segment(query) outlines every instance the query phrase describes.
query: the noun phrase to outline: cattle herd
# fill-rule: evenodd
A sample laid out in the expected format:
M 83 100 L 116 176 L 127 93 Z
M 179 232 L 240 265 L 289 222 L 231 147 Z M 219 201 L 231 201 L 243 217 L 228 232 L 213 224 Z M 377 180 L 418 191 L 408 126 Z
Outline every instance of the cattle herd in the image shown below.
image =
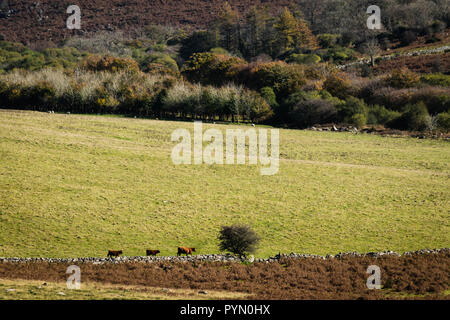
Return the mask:
M 183 254 L 186 254 L 186 257 L 189 253 L 191 256 L 194 251 L 195 253 L 195 248 L 187 247 L 178 247 L 177 256 L 179 256 Z M 108 257 L 119 257 L 124 252 L 121 250 L 108 250 L 107 258 Z M 149 256 L 156 256 L 159 252 L 160 254 L 160 250 L 151 250 L 147 249 L 146 251 L 146 255 Z

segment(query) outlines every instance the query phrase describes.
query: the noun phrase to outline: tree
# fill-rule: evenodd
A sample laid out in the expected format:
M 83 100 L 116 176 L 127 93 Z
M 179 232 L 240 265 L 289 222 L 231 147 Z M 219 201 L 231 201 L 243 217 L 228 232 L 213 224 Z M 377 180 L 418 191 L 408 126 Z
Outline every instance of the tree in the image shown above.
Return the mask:
M 246 17 L 246 23 L 243 29 L 243 38 L 245 42 L 246 51 L 242 52 L 245 56 L 251 58 L 255 57 L 264 52 L 271 55 L 274 38 L 273 33 L 273 23 L 271 23 L 272 18 L 269 14 L 266 8 L 264 8 L 253 6 L 248 13 Z
M 372 67 L 375 66 L 375 58 L 381 51 L 379 44 L 376 38 L 372 38 L 365 42 L 362 48 L 364 53 L 368 54 L 370 57 Z
M 312 100 L 308 100 L 302 101 L 295 105 L 290 113 L 290 118 L 294 125 L 300 128 L 305 128 L 309 126 L 324 123 L 328 123 L 332 122 L 335 118 L 336 114 L 336 109 L 332 102 L 327 100 L 321 99 L 314 99 Z
M 300 0 L 299 3 L 300 9 L 301 7 L 302 12 L 304 12 L 306 17 L 310 23 L 313 29 L 315 29 L 316 28 L 317 20 L 321 13 L 323 12 L 325 5 L 326 0 L 317 0 L 313 1 L 309 0 Z
M 249 226 L 243 225 L 234 225 L 230 226 L 222 226 L 219 236 L 219 247 L 221 251 L 229 251 L 233 253 L 241 256 L 245 256 L 246 254 L 255 252 L 256 247 L 260 240 L 260 238 Z
M 288 51 L 294 47 L 296 31 L 297 31 L 297 22 L 291 12 L 288 8 L 284 8 L 284 9 L 280 15 L 277 22 L 274 26 L 278 33 L 280 47 L 280 51 Z
M 394 69 L 391 73 L 391 75 L 386 78 L 386 83 L 391 86 L 395 88 L 403 89 L 404 88 L 411 88 L 420 83 L 420 77 L 416 73 L 412 71 L 407 68 L 403 68 L 399 69 Z
M 430 116 L 424 102 L 420 102 L 412 105 L 407 105 L 405 108 L 406 111 L 399 117 L 389 122 L 387 125 L 389 127 L 402 130 L 421 131 L 426 130 L 430 128 L 431 120 Z
M 190 81 L 205 84 L 220 86 L 232 81 L 233 73 L 229 73 L 230 69 L 235 66 L 240 65 L 245 63 L 245 61 L 239 58 L 221 54 L 216 54 L 209 52 L 193 54 L 189 60 L 187 60 L 183 66 L 182 71 L 183 75 Z
M 313 49 L 317 48 L 317 40 L 310 30 L 306 21 L 302 19 L 293 17 L 294 16 L 288 8 L 285 8 L 279 17 L 277 22 L 274 26 L 278 33 L 280 47 L 280 51 L 283 52 L 296 48 L 302 48 Z
M 315 49 L 318 47 L 318 43 L 317 39 L 310 30 L 306 21 L 302 19 L 298 19 L 297 21 L 296 34 L 295 43 L 296 41 L 296 46 L 299 47 L 309 49 Z
M 216 18 L 215 25 L 216 23 L 216 31 L 219 36 L 218 40 L 220 45 L 229 51 L 234 52 L 238 50 L 239 44 L 239 16 L 237 12 L 233 10 L 229 3 L 225 2 L 219 13 Z
M 180 49 L 180 55 L 184 60 L 188 59 L 195 53 L 206 52 L 217 46 L 217 41 L 214 33 L 206 31 L 199 31 L 195 32 L 188 37 L 182 40 L 182 45 Z
M 366 119 L 368 110 L 364 100 L 351 96 L 345 100 L 345 103 L 340 104 L 338 107 L 338 117 L 341 122 L 351 123 L 356 125 L 364 125 L 366 120 L 361 121 L 362 118 Z M 361 122 L 365 122 L 363 123 L 361 124 Z
M 444 112 L 446 113 L 441 113 L 437 115 L 436 120 L 438 128 L 445 131 L 450 131 L 450 113 L 448 112 Z
M 2 0 L 0 4 L 0 11 L 4 11 L 2 10 L 6 11 L 7 10 L 9 6 L 8 5 L 8 1 L 6 0 Z

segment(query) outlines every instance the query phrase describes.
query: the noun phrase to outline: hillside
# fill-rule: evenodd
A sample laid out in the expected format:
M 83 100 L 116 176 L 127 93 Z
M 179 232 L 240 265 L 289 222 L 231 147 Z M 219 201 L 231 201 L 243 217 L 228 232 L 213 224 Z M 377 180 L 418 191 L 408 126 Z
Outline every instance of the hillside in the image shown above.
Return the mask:
M 220 8 L 223 1 L 217 0 L 160 0 L 156 1 L 142 0 L 125 1 L 121 0 L 104 0 L 68 1 L 34 0 L 20 0 L 18 1 L 10 1 L 3 11 L 10 13 L 0 15 L 0 34 L 9 41 L 15 41 L 27 44 L 34 44 L 38 43 L 43 45 L 56 44 L 60 41 L 75 35 L 89 35 L 101 30 L 116 31 L 122 31 L 126 34 L 132 35 L 146 25 L 155 24 L 201 28 L 206 27 L 211 21 Z M 253 5 L 268 5 L 275 11 L 291 2 L 290 0 L 276 0 L 272 1 L 260 0 L 230 0 L 230 4 L 240 12 L 245 12 Z M 66 29 L 66 20 L 69 15 L 66 12 L 67 6 L 77 4 L 82 10 L 82 30 L 74 31 Z
M 235 223 L 251 224 L 263 239 L 256 256 L 265 257 L 281 252 L 296 252 L 322 254 L 356 251 L 361 252 L 392 250 L 400 252 L 428 248 L 446 247 L 449 243 L 448 213 L 450 194 L 450 150 L 448 142 L 441 140 L 381 137 L 377 135 L 289 130 L 280 130 L 280 171 L 275 176 L 261 176 L 257 166 L 209 165 L 174 165 L 170 156 L 175 143 L 170 142 L 171 133 L 178 128 L 193 130 L 193 123 L 100 116 L 73 115 L 1 110 L 0 115 L 0 256 L 49 257 L 105 256 L 108 249 L 123 249 L 126 256 L 144 255 L 146 249 L 160 249 L 162 255 L 174 255 L 178 245 L 197 247 L 197 254 L 218 253 L 217 236 L 220 226 Z M 236 126 L 204 124 L 204 129 L 213 127 L 222 130 Z

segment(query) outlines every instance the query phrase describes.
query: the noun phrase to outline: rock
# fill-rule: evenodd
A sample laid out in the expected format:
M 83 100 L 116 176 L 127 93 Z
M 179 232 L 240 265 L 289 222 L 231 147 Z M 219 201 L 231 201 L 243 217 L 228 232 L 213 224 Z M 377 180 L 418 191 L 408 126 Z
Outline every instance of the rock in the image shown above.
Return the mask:
M 265 259 L 256 259 L 251 256 L 247 258 L 236 256 L 229 254 L 219 254 L 184 256 L 170 256 L 148 257 L 143 256 L 129 257 L 123 257 L 115 259 L 109 258 L 96 258 L 92 257 L 78 258 L 22 258 L 12 257 L 10 258 L 0 257 L 0 263 L 37 263 L 41 262 L 54 263 L 71 263 L 75 262 L 82 263 L 91 263 L 95 265 L 110 263 L 118 264 L 123 263 L 137 263 L 141 262 L 150 263 L 159 263 L 159 267 L 167 271 L 171 270 L 173 266 L 163 263 L 182 262 L 211 261 L 212 262 L 241 262 L 243 261 L 268 263 L 277 262 L 282 258 L 299 259 L 309 258 L 324 259 L 334 258 L 333 255 L 329 255 L 323 256 L 307 254 L 297 254 L 292 252 L 288 254 L 279 253 L 272 257 Z M 356 252 L 344 253 L 339 253 L 334 256 L 337 260 L 343 257 L 377 257 L 385 255 L 406 256 L 424 254 L 436 254 L 440 252 L 450 252 L 450 248 L 444 248 L 442 249 L 424 249 L 413 252 L 407 252 L 400 254 L 392 251 L 378 252 L 371 252 L 360 254 Z M 43 286 L 47 285 L 45 282 Z

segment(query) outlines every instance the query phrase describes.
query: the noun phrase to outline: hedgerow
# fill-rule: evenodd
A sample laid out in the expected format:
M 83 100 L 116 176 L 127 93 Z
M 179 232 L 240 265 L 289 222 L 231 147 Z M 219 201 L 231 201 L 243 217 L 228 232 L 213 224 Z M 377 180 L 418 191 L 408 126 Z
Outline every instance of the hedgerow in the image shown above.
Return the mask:
M 135 115 L 149 117 L 185 117 L 205 119 L 213 119 L 218 118 L 235 121 L 243 120 L 257 122 L 264 121 L 272 115 L 272 108 L 260 94 L 240 86 L 230 85 L 218 88 L 210 86 L 196 85 L 181 82 L 170 76 L 155 76 L 135 71 L 125 70 L 114 72 L 92 72 L 86 71 L 69 74 L 56 70 L 45 69 L 38 72 L 17 72 L 0 76 L 0 105 L 7 107 L 46 111 L 86 113 L 101 113 Z

